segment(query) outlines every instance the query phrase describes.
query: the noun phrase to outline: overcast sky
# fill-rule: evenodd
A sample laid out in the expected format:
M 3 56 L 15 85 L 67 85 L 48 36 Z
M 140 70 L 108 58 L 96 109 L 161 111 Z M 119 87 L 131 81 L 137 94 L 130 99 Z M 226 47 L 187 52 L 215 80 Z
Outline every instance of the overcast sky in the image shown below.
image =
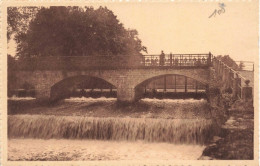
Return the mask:
M 102 6 L 106 6 L 116 14 L 120 22 L 124 24 L 125 28 L 129 28 L 136 29 L 139 33 L 139 37 L 142 41 L 144 46 L 148 47 L 148 54 L 160 54 L 162 49 L 166 53 L 207 53 L 210 51 L 215 55 L 229 55 L 236 60 L 254 61 L 258 55 L 258 34 L 257 5 L 256 1 L 242 1 L 238 2 L 234 1 L 225 3 L 225 13 L 208 18 L 214 11 L 215 9 L 220 10 L 219 3 L 215 2 L 187 2 L 185 3 L 177 1 L 173 3 L 110 3 L 102 4 Z M 14 48 L 15 46 L 11 40 L 9 48 Z M 14 50 L 9 50 L 9 53 L 14 54 Z M 95 4 L 94 7 L 98 7 L 101 4 Z

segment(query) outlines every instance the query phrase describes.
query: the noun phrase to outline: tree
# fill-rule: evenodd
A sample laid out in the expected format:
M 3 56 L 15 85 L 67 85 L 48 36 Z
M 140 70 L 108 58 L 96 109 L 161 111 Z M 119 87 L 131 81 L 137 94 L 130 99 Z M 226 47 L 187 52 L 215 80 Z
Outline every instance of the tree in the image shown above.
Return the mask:
M 36 15 L 31 21 L 27 32 L 19 34 L 16 39 L 18 45 L 17 49 L 19 57 L 48 56 L 76 56 L 99 55 L 140 55 L 142 51 L 146 51 L 146 48 L 142 45 L 141 41 L 138 37 L 138 32 L 134 30 L 125 29 L 123 25 L 117 18 L 112 11 L 104 7 L 100 7 L 96 10 L 91 7 L 87 7 L 83 8 L 79 7 L 52 7 L 48 8 L 41 8 Z
M 11 96 L 13 88 L 14 90 L 15 88 L 17 83 L 17 79 L 15 74 L 16 62 L 15 58 L 10 55 L 7 55 L 8 71 L 7 69 L 8 74 L 7 72 L 8 79 L 7 77 L 8 81 L 7 82 L 8 86 L 7 84 L 8 90 L 8 96 Z
M 12 35 L 15 34 L 15 36 L 22 32 L 23 32 L 27 31 L 29 24 L 30 20 L 34 18 L 35 16 L 35 15 L 40 8 L 41 7 L 8 7 L 7 10 L 7 37 L 8 41 L 10 40 Z

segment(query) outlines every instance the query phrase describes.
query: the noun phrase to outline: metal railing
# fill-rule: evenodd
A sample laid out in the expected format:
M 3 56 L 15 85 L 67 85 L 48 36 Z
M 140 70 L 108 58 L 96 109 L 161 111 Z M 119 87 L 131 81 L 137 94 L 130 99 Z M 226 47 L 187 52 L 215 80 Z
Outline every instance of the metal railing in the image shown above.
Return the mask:
M 211 64 L 211 53 L 207 53 L 209 54 L 170 54 L 152 55 L 143 55 L 143 59 L 142 62 L 143 66 L 185 66 L 210 66 Z
M 169 68 L 180 67 L 206 67 L 211 65 L 211 53 L 206 54 L 176 54 L 154 55 L 135 55 L 131 56 L 127 55 L 109 56 L 56 56 L 36 57 L 20 59 L 17 65 L 17 69 L 22 70 L 49 70 L 68 69 L 72 70 L 91 69 L 109 69 L 132 68 L 150 68 L 164 66 Z
M 228 66 L 223 62 L 215 57 L 213 57 L 212 62 L 213 66 L 215 69 L 215 70 L 219 77 L 220 76 L 222 81 L 223 81 L 225 88 L 231 88 L 234 96 L 240 99 L 242 98 L 242 82 L 245 82 L 246 85 L 249 86 L 250 81 L 248 80 L 244 77 L 237 71 Z
M 254 71 L 254 62 L 248 61 L 235 61 L 239 68 L 238 70 L 241 71 Z

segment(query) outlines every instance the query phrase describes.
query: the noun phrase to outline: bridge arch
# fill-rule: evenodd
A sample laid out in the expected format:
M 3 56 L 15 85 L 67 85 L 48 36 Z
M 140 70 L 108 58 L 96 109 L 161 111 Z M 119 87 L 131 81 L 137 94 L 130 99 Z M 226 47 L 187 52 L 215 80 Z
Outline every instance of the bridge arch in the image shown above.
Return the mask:
M 191 80 L 198 82 L 196 83 L 201 84 L 205 86 L 205 90 L 206 90 L 209 84 L 209 83 L 206 79 L 202 77 L 198 78 L 196 76 L 194 77 L 190 77 L 185 75 L 175 74 L 160 74 L 162 75 L 158 75 L 151 77 L 136 85 L 134 89 L 135 93 L 135 96 L 136 100 L 140 100 L 138 99 L 142 98 L 142 97 L 145 92 L 147 84 L 148 85 L 153 81 L 155 81 L 161 78 L 165 78 L 166 80 L 166 77 L 171 76 L 176 76 L 178 77 L 183 76 L 186 80 L 186 78 L 189 79 L 193 79 Z M 176 81 L 174 86 L 176 87 Z M 185 84 L 184 82 L 183 86 Z M 165 79 L 164 81 L 166 81 Z M 176 77 L 175 78 L 176 80 Z
M 77 76 L 73 76 L 67 77 L 57 82 L 53 85 L 51 86 L 50 93 L 50 99 L 51 101 L 55 101 L 63 99 L 69 97 L 74 89 L 76 88 L 76 86 L 82 83 L 85 83 L 88 87 L 93 89 L 96 88 L 100 87 L 104 88 L 113 89 L 111 88 L 116 89 L 116 86 L 104 79 L 99 77 L 87 75 L 75 75 Z
M 194 80 L 202 84 L 207 85 L 208 83 L 208 81 L 201 79 L 198 80 L 184 75 L 172 74 L 163 74 L 161 75 L 155 76 L 147 79 L 140 83 L 136 85 L 136 87 L 141 86 L 142 86 L 149 83 L 154 80 L 161 78 L 165 76 L 175 76 L 173 75 L 179 76 L 183 76 Z
M 182 75 L 193 79 L 206 84 L 210 84 L 210 72 L 209 68 L 166 68 L 160 67 L 158 68 L 135 68 L 98 70 L 98 69 L 89 70 L 67 71 L 65 72 L 60 70 L 48 71 L 20 71 L 16 73 L 18 80 L 17 82 L 21 83 L 27 81 L 35 86 L 35 90 L 36 94 L 35 96 L 37 100 L 56 100 L 61 99 L 67 96 L 69 92 L 65 92 L 70 88 L 73 87 L 74 84 L 83 80 L 90 77 L 98 78 L 101 80 L 111 84 L 118 90 L 116 95 L 118 100 L 124 102 L 133 102 L 137 100 L 139 95 L 143 90 L 140 85 L 145 81 L 159 76 L 166 75 Z M 61 95 L 64 94 L 64 97 Z
M 135 87 L 141 84 L 146 81 L 154 78 L 159 77 L 166 75 L 179 75 L 187 77 L 198 81 L 206 85 L 210 83 L 210 77 L 209 70 L 201 69 L 194 69 L 196 70 L 190 69 L 168 69 L 170 70 L 164 69 L 166 70 L 148 70 L 143 73 L 141 73 L 141 77 L 137 80 L 135 85 L 133 86 Z

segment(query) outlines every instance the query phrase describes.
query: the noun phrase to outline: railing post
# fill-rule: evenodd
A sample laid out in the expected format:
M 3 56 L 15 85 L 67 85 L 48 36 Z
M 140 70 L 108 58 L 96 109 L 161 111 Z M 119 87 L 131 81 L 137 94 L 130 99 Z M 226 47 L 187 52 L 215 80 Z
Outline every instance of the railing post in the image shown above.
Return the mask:
M 170 53 L 170 66 L 172 66 L 172 53 Z
M 212 55 L 210 51 L 209 53 L 208 59 L 208 63 L 207 63 L 209 67 L 211 64 Z
M 182 55 L 180 55 L 179 64 L 179 66 L 182 66 L 182 57 L 183 59 Z
M 142 63 L 144 67 L 146 62 L 145 60 L 145 56 L 143 54 L 142 59 Z

